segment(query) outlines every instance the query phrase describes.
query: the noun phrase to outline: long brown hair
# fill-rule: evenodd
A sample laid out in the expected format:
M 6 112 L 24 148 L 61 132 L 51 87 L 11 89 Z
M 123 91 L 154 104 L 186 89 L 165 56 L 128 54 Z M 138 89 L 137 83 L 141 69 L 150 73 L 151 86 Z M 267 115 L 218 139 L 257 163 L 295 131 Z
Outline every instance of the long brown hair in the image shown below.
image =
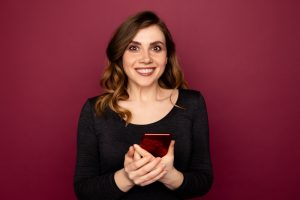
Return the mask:
M 129 97 L 127 90 L 128 79 L 124 71 L 122 63 L 123 55 L 127 47 L 140 29 L 146 28 L 152 25 L 157 25 L 163 33 L 165 37 L 167 50 L 167 55 L 168 61 L 164 72 L 161 76 L 158 81 L 159 86 L 166 89 L 180 89 L 187 88 L 187 84 L 184 78 L 176 55 L 175 46 L 170 32 L 164 22 L 154 13 L 150 11 L 144 11 L 130 17 L 120 25 L 115 32 L 108 45 L 106 51 L 108 63 L 100 83 L 105 92 L 100 96 L 96 102 L 95 107 L 96 114 L 99 116 L 103 114 L 108 107 L 115 112 L 128 123 L 131 121 L 131 112 L 128 110 L 118 105 L 118 101 L 123 100 L 127 100 Z

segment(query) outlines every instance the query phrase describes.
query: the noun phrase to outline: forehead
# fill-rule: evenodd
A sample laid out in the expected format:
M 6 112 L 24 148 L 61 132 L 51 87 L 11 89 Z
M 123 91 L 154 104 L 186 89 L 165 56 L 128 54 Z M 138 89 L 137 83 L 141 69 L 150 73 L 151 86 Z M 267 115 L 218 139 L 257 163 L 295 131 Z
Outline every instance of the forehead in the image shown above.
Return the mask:
M 163 33 L 157 25 L 153 25 L 139 30 L 135 36 L 134 35 L 133 41 L 136 41 L 142 43 L 151 43 L 155 41 L 160 41 L 164 43 L 165 43 L 165 37 Z

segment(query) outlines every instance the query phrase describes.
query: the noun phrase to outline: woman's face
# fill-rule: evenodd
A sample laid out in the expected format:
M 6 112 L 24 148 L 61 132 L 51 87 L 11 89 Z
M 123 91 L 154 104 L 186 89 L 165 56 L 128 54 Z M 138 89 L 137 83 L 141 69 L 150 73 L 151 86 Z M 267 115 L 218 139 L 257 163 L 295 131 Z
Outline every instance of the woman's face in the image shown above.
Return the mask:
M 167 62 L 167 51 L 165 42 L 165 38 L 163 33 L 157 25 L 153 25 L 146 28 L 139 30 L 131 42 L 126 49 L 123 56 L 123 67 L 126 74 L 128 78 L 129 87 L 135 86 L 142 87 L 147 87 L 155 85 L 153 84 L 158 84 L 158 80 L 163 73 Z

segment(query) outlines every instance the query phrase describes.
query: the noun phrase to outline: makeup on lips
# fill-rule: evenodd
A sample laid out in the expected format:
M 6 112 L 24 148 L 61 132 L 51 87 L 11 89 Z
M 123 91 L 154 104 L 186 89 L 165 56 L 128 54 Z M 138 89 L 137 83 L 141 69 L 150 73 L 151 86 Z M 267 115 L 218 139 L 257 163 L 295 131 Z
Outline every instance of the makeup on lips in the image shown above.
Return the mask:
M 141 68 L 135 68 L 136 72 L 140 75 L 143 76 L 151 76 L 155 70 L 155 67 L 145 67 Z

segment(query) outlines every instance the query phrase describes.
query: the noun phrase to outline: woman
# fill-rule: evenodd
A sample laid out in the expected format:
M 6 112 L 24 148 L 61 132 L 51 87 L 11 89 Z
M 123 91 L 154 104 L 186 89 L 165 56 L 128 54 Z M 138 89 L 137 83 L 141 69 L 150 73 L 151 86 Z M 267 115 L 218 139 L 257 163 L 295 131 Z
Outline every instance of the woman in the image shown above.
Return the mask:
M 204 100 L 200 93 L 192 90 L 188 90 L 176 57 L 175 46 L 170 33 L 165 25 L 153 12 L 145 11 L 129 18 L 117 29 L 109 43 L 106 51 L 109 62 L 102 79 L 101 84 L 105 91 L 102 95 L 90 99 L 85 103 L 79 119 L 78 132 L 77 162 L 75 176 L 75 189 L 78 199 L 162 199 L 166 200 L 181 199 L 204 195 L 210 189 L 212 182 L 212 174 L 209 150 L 209 139 L 207 113 Z M 167 154 L 161 158 L 153 155 L 138 145 L 143 134 L 148 132 L 165 132 L 172 133 L 173 139 L 169 146 Z

